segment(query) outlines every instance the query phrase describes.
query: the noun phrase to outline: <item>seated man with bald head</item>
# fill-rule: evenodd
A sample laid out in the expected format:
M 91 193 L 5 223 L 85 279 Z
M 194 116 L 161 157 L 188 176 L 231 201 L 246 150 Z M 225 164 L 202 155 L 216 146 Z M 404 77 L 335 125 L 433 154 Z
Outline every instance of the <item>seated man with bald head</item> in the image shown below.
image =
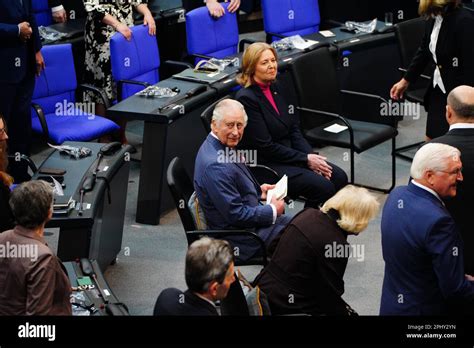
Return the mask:
M 459 229 L 464 242 L 465 257 L 464 261 L 466 273 L 470 274 L 474 274 L 474 234 L 472 221 L 471 217 L 474 204 L 474 88 L 469 86 L 459 86 L 452 91 L 448 96 L 446 116 L 450 128 L 447 134 L 431 141 L 441 143 L 453 146 L 460 150 L 463 167 L 463 180 L 458 186 L 458 192 L 456 197 L 446 201 L 446 206 Z
M 284 201 L 273 198 L 268 206 L 261 204 L 260 200 L 266 200 L 267 191 L 275 185 L 259 184 L 246 165 L 246 161 L 252 157 L 257 160 L 257 156 L 245 150 L 237 150 L 237 146 L 242 138 L 248 119 L 242 104 L 235 100 L 225 99 L 217 104 L 213 113 L 211 131 L 202 145 L 196 157 L 194 179 L 194 187 L 209 228 L 216 230 L 245 229 L 253 229 L 263 240 L 267 248 L 288 223 L 290 218 L 284 215 Z M 249 237 L 239 237 L 227 238 L 239 252 L 234 256 L 241 260 L 247 260 L 255 256 L 259 249 L 259 244 Z

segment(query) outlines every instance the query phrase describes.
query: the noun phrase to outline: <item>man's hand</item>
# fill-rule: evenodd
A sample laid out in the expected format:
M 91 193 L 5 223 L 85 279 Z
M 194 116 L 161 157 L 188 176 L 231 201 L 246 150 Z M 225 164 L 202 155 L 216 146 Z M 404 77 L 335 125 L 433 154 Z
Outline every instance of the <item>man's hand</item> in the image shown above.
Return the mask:
M 67 20 L 67 15 L 65 10 L 63 9 L 59 10 L 52 13 L 53 20 L 57 23 L 65 23 Z
M 132 34 L 131 30 L 130 29 L 126 24 L 120 23 L 114 27 L 117 32 L 119 32 L 129 41 L 131 40 Z
M 409 82 L 403 78 L 392 87 L 390 92 L 390 96 L 393 100 L 397 100 L 397 101 L 403 98 L 404 94 L 407 89 L 409 85 Z
M 261 200 L 266 200 L 267 198 L 267 192 L 272 189 L 274 189 L 276 185 L 263 184 L 262 186 L 261 184 L 261 192 L 262 190 Z
M 219 4 L 217 0 L 207 0 L 206 5 L 209 11 L 210 15 L 216 18 L 218 18 L 222 17 L 225 13 L 225 11 L 221 4 Z
M 285 208 L 285 204 L 284 200 L 278 200 L 274 197 L 273 196 L 270 203 L 274 205 L 276 208 L 277 212 L 277 216 L 284 214 Z
M 148 14 L 144 16 L 144 23 L 145 27 L 147 24 L 149 27 L 149 35 L 156 35 L 156 26 L 155 21 L 152 15 L 150 14 Z
M 43 57 L 41 53 L 41 51 L 38 51 L 35 56 L 36 62 L 36 72 L 37 76 L 40 76 L 41 71 L 44 70 L 45 66 L 45 63 Z
M 25 42 L 31 38 L 32 33 L 32 29 L 29 23 L 27 22 L 23 22 L 19 24 L 20 34 L 19 36 L 22 41 Z
M 314 172 L 323 176 L 327 179 L 329 180 L 331 178 L 332 174 L 332 168 L 326 161 L 327 158 L 316 154 L 308 154 L 308 167 Z
M 233 13 L 237 11 L 239 9 L 241 0 L 231 0 L 231 1 L 228 7 L 228 11 L 231 13 Z
M 474 281 L 474 277 L 470 275 L 466 274 L 465 275 L 466 280 L 470 281 Z

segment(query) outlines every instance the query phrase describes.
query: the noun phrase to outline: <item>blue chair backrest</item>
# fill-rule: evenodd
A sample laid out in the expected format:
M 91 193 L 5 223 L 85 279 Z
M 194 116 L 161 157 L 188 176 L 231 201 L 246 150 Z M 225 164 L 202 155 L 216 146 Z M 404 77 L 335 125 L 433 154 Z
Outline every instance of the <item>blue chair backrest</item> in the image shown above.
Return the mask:
M 226 11 L 225 15 L 218 19 L 213 18 L 209 13 L 207 7 L 201 7 L 191 11 L 186 14 L 186 23 L 187 49 L 189 54 L 200 54 L 218 58 L 223 58 L 237 53 L 239 38 L 238 26 L 236 14 L 227 12 L 228 3 L 221 3 Z
M 32 9 L 35 16 L 36 20 L 38 26 L 47 26 L 51 25 L 53 21 L 52 20 L 51 10 L 48 5 L 48 0 L 33 0 L 31 1 L 32 5 Z
M 41 51 L 45 62 L 45 69 L 36 80 L 33 96 L 33 102 L 38 104 L 42 107 L 44 114 L 54 113 L 57 108 L 59 102 L 62 106 L 64 102 L 70 102 L 75 103 L 75 91 L 77 87 L 77 83 L 71 44 L 62 44 L 58 45 L 44 45 Z M 32 112 L 33 117 L 36 117 L 36 113 Z
M 132 39 L 128 42 L 122 34 L 117 33 L 111 38 L 110 47 L 112 74 L 115 81 L 122 80 L 132 80 L 146 82 L 153 85 L 159 82 L 159 74 L 160 60 L 157 40 L 156 36 L 149 35 L 148 30 L 148 26 L 138 25 L 131 28 L 132 34 Z M 139 85 L 123 84 L 122 100 L 145 88 Z
M 262 0 L 262 8 L 264 20 L 264 28 L 265 32 L 271 32 L 286 36 L 301 35 L 301 36 L 311 34 L 319 31 L 320 19 L 320 14 L 318 0 Z

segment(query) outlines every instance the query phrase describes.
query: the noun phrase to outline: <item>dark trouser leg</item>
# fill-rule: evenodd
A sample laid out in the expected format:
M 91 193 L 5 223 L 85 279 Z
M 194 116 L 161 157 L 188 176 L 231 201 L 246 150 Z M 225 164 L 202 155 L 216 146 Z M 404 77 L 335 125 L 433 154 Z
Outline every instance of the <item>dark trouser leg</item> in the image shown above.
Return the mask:
M 31 127 L 31 101 L 35 83 L 34 76 L 27 77 L 18 84 L 1 84 L 2 93 L 0 95 L 0 110 L 4 115 L 7 123 L 9 140 L 8 141 L 9 154 L 16 156 L 19 154 L 29 155 L 32 134 Z M 27 167 L 26 163 L 14 161 L 10 161 L 9 171 L 17 183 L 28 180 Z

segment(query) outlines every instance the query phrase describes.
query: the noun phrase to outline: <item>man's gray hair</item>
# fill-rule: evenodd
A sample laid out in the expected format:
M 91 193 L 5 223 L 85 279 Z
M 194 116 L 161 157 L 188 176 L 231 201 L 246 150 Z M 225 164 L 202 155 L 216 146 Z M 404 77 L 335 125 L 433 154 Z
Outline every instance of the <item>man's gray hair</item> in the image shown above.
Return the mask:
M 223 282 L 229 269 L 234 259 L 231 246 L 226 240 L 217 240 L 206 237 L 203 237 L 190 245 L 186 255 L 185 274 L 186 283 L 190 291 L 201 293 L 206 293 L 212 281 L 217 281 L 219 284 Z
M 456 115 L 462 118 L 470 118 L 474 119 L 474 88 L 467 86 L 458 86 L 449 93 L 447 101 L 448 105 L 452 108 Z
M 15 188 L 12 193 L 9 202 L 13 214 L 17 224 L 28 229 L 33 229 L 37 228 L 47 221 L 50 210 L 53 204 L 53 190 L 49 183 L 41 180 L 33 180 L 35 181 L 26 182 Z
M 225 116 L 227 111 L 230 110 L 236 110 L 242 111 L 245 126 L 247 125 L 248 119 L 244 106 L 239 102 L 235 100 L 231 99 L 224 99 L 217 104 L 214 109 L 212 117 L 212 121 L 216 121 L 216 123 L 220 122 L 224 117 Z
M 456 161 L 460 161 L 460 151 L 456 148 L 449 145 L 437 143 L 430 143 L 425 145 L 417 151 L 413 160 L 410 171 L 411 177 L 415 179 L 422 179 L 427 171 L 431 170 L 436 171 L 443 171 L 448 169 L 450 159 L 451 160 Z

